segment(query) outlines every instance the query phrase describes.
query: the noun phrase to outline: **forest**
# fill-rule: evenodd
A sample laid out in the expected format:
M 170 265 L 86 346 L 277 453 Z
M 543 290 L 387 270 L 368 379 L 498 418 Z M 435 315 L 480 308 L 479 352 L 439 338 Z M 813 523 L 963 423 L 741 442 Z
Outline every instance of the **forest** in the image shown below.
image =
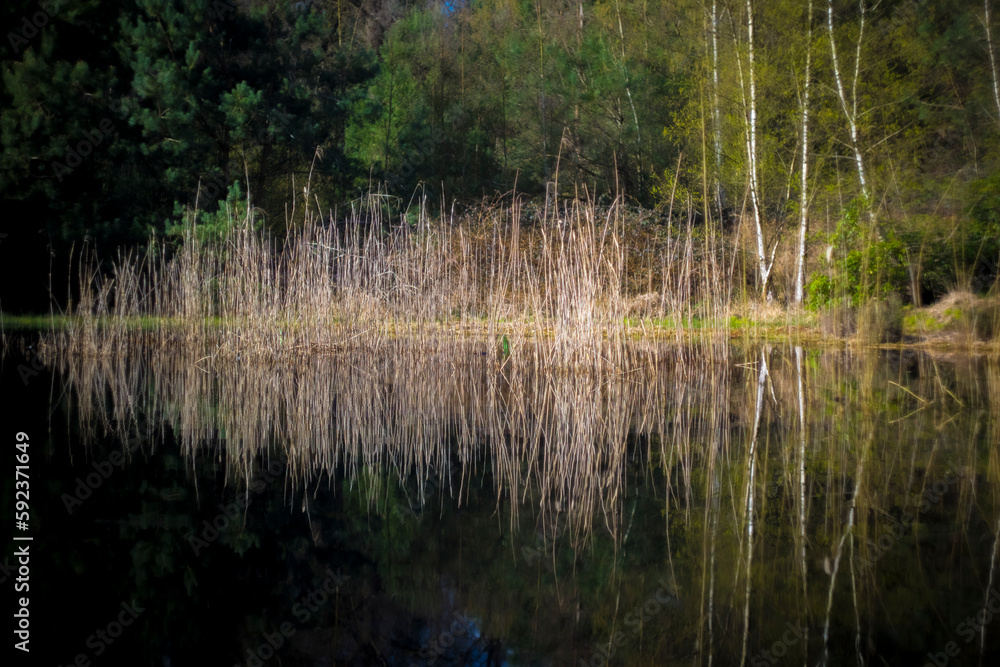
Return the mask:
M 894 294 L 904 303 L 927 304 L 955 289 L 985 294 L 996 286 L 1000 256 L 1000 77 L 997 18 L 991 0 L 882 1 L 860 0 L 301 0 L 47 0 L 15 1 L 3 5 L 0 182 L 5 213 L 3 249 L 13 253 L 17 238 L 46 245 L 35 272 L 42 276 L 68 264 L 71 248 L 87 243 L 106 257 L 157 238 L 181 246 L 187 221 L 197 220 L 201 235 L 224 237 L 238 207 L 260 232 L 279 241 L 318 215 L 333 223 L 362 198 L 380 202 L 388 227 L 404 225 L 423 206 L 440 222 L 508 201 L 527 213 L 581 203 L 599 214 L 614 202 L 624 211 L 624 223 L 648 242 L 684 225 L 694 238 L 691 263 L 699 264 L 699 244 L 718 238 L 740 267 L 735 284 L 739 294 L 819 307 L 841 296 L 857 303 Z

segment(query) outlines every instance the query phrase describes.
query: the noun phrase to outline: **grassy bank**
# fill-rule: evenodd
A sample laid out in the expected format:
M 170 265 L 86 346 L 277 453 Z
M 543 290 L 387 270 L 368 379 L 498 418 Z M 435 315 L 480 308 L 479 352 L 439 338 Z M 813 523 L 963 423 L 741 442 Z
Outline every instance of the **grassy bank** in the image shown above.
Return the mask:
M 834 315 L 798 309 L 748 307 L 722 320 L 707 320 L 696 317 L 676 321 L 668 317 L 626 317 L 621 324 L 627 337 L 633 339 L 693 341 L 703 338 L 741 338 L 766 341 L 793 341 L 810 344 L 855 345 L 869 344 L 944 349 L 998 350 L 995 329 L 990 323 L 996 300 L 974 296 L 965 301 L 966 308 L 943 306 L 968 295 L 958 292 L 927 308 L 901 308 L 897 321 L 871 339 L 853 329 L 837 328 Z M 182 319 L 147 316 L 118 318 L 110 317 L 87 318 L 77 315 L 20 315 L 2 314 L 2 324 L 7 334 L 40 332 L 66 342 L 86 325 L 99 337 L 104 332 L 130 335 L 137 341 L 145 337 L 166 346 L 182 341 L 191 324 Z M 428 323 L 390 321 L 383 330 L 391 336 L 407 336 L 417 331 L 424 335 L 483 338 L 489 334 L 489 323 L 484 319 L 454 318 Z M 199 328 L 207 337 L 240 327 L 240 322 L 223 323 L 220 317 L 205 319 Z M 534 340 L 540 327 L 522 322 L 524 339 Z M 539 332 L 543 339 L 551 339 L 555 333 L 547 322 Z M 340 344 L 332 343 L 330 350 L 356 346 L 350 338 Z M 297 328 L 295 321 L 281 327 L 282 335 Z M 332 317 L 328 326 L 338 328 L 338 322 Z M 496 338 L 500 347 L 504 333 Z

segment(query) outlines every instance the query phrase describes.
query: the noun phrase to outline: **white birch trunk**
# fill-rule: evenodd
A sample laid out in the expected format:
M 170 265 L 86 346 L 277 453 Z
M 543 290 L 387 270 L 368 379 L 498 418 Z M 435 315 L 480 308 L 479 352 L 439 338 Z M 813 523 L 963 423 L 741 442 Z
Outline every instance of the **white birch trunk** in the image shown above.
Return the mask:
M 771 268 L 766 256 L 763 237 L 757 163 L 756 130 L 757 113 L 756 108 L 756 88 L 754 38 L 753 7 L 752 0 L 747 0 L 748 50 L 749 92 L 749 134 L 748 155 L 750 170 L 751 196 L 755 222 L 758 259 L 762 295 L 767 295 L 767 283 Z
M 711 25 L 712 73 L 712 85 L 713 93 L 712 112 L 715 170 L 714 174 L 716 195 L 716 202 L 720 215 L 725 204 L 721 181 L 722 144 L 721 139 L 721 127 L 719 97 L 719 71 L 718 48 L 718 24 L 717 1 L 712 0 L 710 17 Z
M 626 92 L 632 113 L 636 132 L 637 154 L 641 149 L 641 141 L 640 128 L 634 103 L 630 88 L 630 78 L 628 72 L 626 54 L 624 44 L 624 35 L 620 7 L 620 3 L 616 0 L 616 11 L 621 47 L 622 66 Z M 582 23 L 583 9 L 581 4 L 580 8 L 581 24 L 581 32 L 582 30 Z
M 761 295 L 767 295 L 767 282 L 773 262 L 775 246 L 769 262 L 765 251 L 762 227 L 761 207 L 758 186 L 756 139 L 756 88 L 753 21 L 752 0 L 746 0 L 748 36 L 748 73 L 745 78 L 737 42 L 737 70 L 746 118 L 745 143 L 748 167 L 749 187 L 755 227 L 759 276 L 761 283 Z M 736 32 L 734 27 L 734 42 L 736 38 Z
M 749 472 L 745 508 L 747 519 L 747 529 L 748 549 L 746 569 L 746 579 L 742 652 L 740 665 L 746 664 L 746 658 L 749 634 L 749 620 L 752 574 L 752 566 L 754 546 L 754 524 L 756 473 L 756 456 L 757 442 L 761 416 L 764 402 L 764 390 L 768 375 L 768 370 L 765 353 L 762 351 L 757 387 L 754 425 L 748 457 L 748 466 Z
M 800 218 L 797 258 L 797 272 L 795 288 L 795 305 L 801 305 L 803 300 L 806 253 L 806 238 L 808 226 L 808 180 L 808 135 L 811 62 L 812 29 L 813 15 L 813 1 L 809 0 L 808 7 L 808 23 L 806 43 L 806 60 L 805 65 L 801 125 L 802 136 Z
M 852 148 L 854 155 L 863 197 L 867 203 L 869 195 L 868 184 L 863 158 L 859 146 L 857 122 L 857 86 L 859 74 L 861 47 L 865 24 L 865 7 L 864 0 L 859 1 L 861 17 L 857 44 L 854 77 L 852 84 L 852 99 L 849 105 L 841 74 L 834 33 L 833 10 L 833 0 L 828 0 L 827 21 L 830 40 L 832 62 L 838 99 L 848 124 Z
M 872 445 L 870 440 L 864 444 L 855 475 L 855 486 L 850 503 L 845 530 L 838 543 L 837 549 L 833 560 L 827 599 L 825 622 L 823 628 L 823 652 L 819 664 L 825 667 L 829 662 L 829 639 L 834 591 L 839 570 L 845 542 L 849 539 L 853 557 L 853 535 L 855 526 L 857 502 L 858 497 L 861 492 L 864 478 L 864 468 L 868 452 Z
M 993 592 L 995 569 L 998 551 L 1000 548 L 1000 519 L 998 519 L 994 542 L 990 560 L 989 573 L 983 609 L 983 614 L 987 613 L 991 596 Z M 985 651 L 985 646 L 986 624 L 982 625 L 980 635 L 980 650 L 979 665 L 982 666 L 982 658 Z
M 807 501 L 805 456 L 806 452 L 806 427 L 802 369 L 803 363 L 803 348 L 797 345 L 795 349 L 798 398 L 799 424 L 800 428 L 799 471 L 799 560 L 801 573 L 803 602 L 808 609 L 808 568 L 806 560 L 806 545 L 807 541 L 806 528 L 806 505 Z M 804 626 L 803 644 L 808 647 L 808 627 Z M 812 4 L 810 0 L 809 7 L 810 21 L 811 25 Z M 808 656 L 808 650 L 804 655 L 804 665 Z
M 989 56 L 993 86 L 994 97 L 997 113 L 996 121 L 1000 127 L 1000 82 L 995 60 L 994 52 L 991 33 L 991 11 L 990 0 L 984 0 L 984 22 L 987 40 L 987 47 Z

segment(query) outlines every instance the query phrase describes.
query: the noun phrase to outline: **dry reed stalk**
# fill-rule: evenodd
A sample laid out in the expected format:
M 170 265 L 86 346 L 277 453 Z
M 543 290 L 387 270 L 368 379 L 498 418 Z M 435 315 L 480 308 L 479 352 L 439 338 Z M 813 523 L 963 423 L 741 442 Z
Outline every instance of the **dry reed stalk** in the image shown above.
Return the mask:
M 174 252 L 161 240 L 152 239 L 146 256 L 124 251 L 111 266 L 107 281 L 95 257 L 85 249 L 78 261 L 78 289 L 74 325 L 60 343 L 87 354 L 113 354 L 137 343 L 179 346 L 221 357 L 278 357 L 344 349 L 384 349 L 407 337 L 433 347 L 459 335 L 490 346 L 502 340 L 522 345 L 528 336 L 555 341 L 543 362 L 581 369 L 609 366 L 623 371 L 630 365 L 626 343 L 637 335 L 654 335 L 659 328 L 645 315 L 637 325 L 629 320 L 630 283 L 657 289 L 660 317 L 673 324 L 676 340 L 685 340 L 685 331 L 697 318 L 723 321 L 728 311 L 719 298 L 726 285 L 718 266 L 725 248 L 695 242 L 690 205 L 685 230 L 676 234 L 668 220 L 666 252 L 657 266 L 656 287 L 652 262 L 646 262 L 647 279 L 636 281 L 626 238 L 626 213 L 619 199 L 602 211 L 591 201 L 572 200 L 549 208 L 531 229 L 522 229 L 522 202 L 478 210 L 458 219 L 431 221 L 424 200 L 419 204 L 414 225 L 387 220 L 380 198 L 372 197 L 352 204 L 350 217 L 343 221 L 311 214 L 280 243 L 253 229 L 249 212 L 221 241 L 202 241 L 193 222 L 187 227 L 182 245 Z

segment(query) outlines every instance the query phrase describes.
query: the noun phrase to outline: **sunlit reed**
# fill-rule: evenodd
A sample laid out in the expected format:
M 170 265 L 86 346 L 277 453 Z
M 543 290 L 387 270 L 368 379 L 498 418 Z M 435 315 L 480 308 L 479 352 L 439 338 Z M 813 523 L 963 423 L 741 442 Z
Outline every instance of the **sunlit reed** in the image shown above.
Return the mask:
M 346 218 L 312 216 L 280 242 L 251 227 L 250 220 L 236 221 L 223 241 L 203 241 L 192 222 L 179 248 L 153 237 L 144 255 L 123 252 L 108 263 L 85 246 L 76 256 L 75 284 L 70 286 L 72 326 L 45 342 L 81 354 L 115 354 L 138 342 L 171 349 L 185 348 L 214 358 L 277 357 L 353 349 L 379 350 L 408 338 L 434 349 L 458 337 L 495 343 L 506 355 L 530 339 L 555 342 L 543 348 L 546 362 L 576 368 L 629 367 L 627 341 L 636 337 L 684 336 L 684 325 L 695 321 L 726 322 L 725 281 L 718 267 L 726 250 L 707 241 L 694 243 L 690 210 L 686 226 L 669 227 L 657 261 L 630 267 L 629 257 L 643 254 L 629 245 L 651 242 L 626 230 L 625 214 L 619 200 L 606 207 L 579 201 L 565 202 L 527 225 L 521 201 L 431 220 L 422 204 L 414 221 L 387 219 L 376 197 L 353 205 Z

